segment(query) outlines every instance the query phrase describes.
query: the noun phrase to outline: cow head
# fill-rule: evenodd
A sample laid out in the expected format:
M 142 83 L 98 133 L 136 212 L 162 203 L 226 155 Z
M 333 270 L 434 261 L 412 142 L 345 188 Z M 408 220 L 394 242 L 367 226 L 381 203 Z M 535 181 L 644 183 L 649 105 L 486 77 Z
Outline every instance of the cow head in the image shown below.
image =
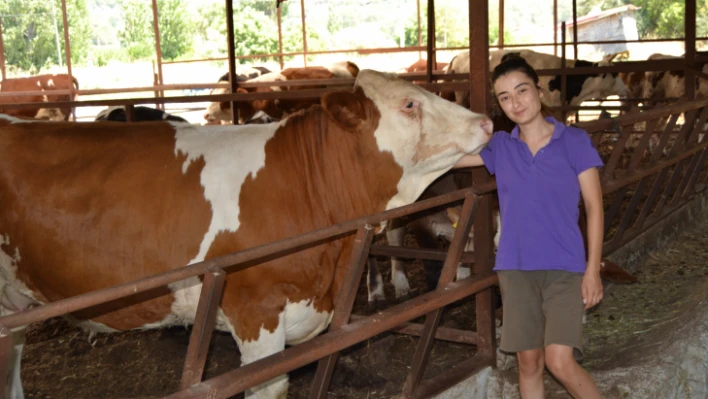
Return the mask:
M 377 145 L 381 151 L 390 152 L 403 170 L 403 175 L 398 184 L 398 193 L 388 204 L 387 209 L 413 202 L 429 184 L 453 166 L 463 154 L 479 152 L 489 140 L 493 127 L 490 119 L 449 102 L 411 83 L 391 75 L 371 70 L 362 70 L 358 76 L 354 92 L 336 92 L 325 95 L 322 102 L 325 109 L 334 121 L 343 129 L 354 132 L 364 132 L 373 130 Z M 380 115 L 377 126 L 371 126 L 373 105 Z
M 238 102 L 239 122 L 241 124 L 252 119 L 257 112 L 261 111 L 275 118 L 279 118 L 282 116 L 278 108 L 278 100 L 254 100 L 252 101 Z M 222 121 L 231 121 L 232 118 L 230 102 L 210 102 L 204 115 L 207 124 L 218 124 Z M 281 74 L 275 73 L 270 73 L 248 80 L 250 82 L 273 82 L 287 80 Z M 236 93 L 249 93 L 279 91 L 280 87 L 275 86 L 271 87 L 238 88 Z M 217 88 L 211 93 L 215 95 L 232 93 L 230 88 Z

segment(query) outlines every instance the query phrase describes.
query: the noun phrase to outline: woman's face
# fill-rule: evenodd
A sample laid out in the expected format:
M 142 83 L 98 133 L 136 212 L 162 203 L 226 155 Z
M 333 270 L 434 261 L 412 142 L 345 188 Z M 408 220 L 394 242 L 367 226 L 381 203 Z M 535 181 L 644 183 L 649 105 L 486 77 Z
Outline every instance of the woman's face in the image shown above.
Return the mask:
M 540 115 L 542 93 L 529 76 L 522 72 L 518 71 L 512 71 L 498 78 L 494 83 L 494 92 L 502 109 L 509 118 L 514 122 L 520 125 L 527 123 Z

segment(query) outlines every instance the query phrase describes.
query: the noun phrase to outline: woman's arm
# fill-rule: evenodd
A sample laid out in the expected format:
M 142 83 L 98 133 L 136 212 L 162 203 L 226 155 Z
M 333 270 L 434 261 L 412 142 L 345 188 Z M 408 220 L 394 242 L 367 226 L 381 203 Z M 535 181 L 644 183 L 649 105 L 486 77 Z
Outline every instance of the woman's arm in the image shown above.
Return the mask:
M 482 157 L 478 154 L 465 154 L 453 167 L 453 169 L 458 168 L 472 167 L 485 165 Z
M 601 301 L 603 294 L 603 288 L 600 276 L 600 264 L 601 260 L 604 231 L 604 215 L 602 199 L 602 192 L 598 169 L 594 167 L 584 171 L 578 176 L 587 218 L 588 260 L 582 287 L 583 299 L 587 309 L 591 308 Z

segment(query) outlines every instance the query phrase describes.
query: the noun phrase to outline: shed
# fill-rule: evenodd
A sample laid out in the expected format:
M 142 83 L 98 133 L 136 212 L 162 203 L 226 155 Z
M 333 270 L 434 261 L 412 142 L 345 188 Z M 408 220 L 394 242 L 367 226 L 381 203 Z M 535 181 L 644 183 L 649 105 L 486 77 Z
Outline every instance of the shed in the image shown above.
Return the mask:
M 641 8 L 630 4 L 622 6 L 602 11 L 593 9 L 589 14 L 577 18 L 577 39 L 579 42 L 596 41 L 624 41 L 639 40 L 635 16 L 635 11 Z M 629 50 L 626 43 L 610 43 L 602 44 L 598 43 L 593 45 L 597 51 L 607 54 L 617 53 Z M 572 38 L 573 21 L 566 22 L 566 37 Z M 557 28 L 560 32 L 562 26 L 558 24 Z

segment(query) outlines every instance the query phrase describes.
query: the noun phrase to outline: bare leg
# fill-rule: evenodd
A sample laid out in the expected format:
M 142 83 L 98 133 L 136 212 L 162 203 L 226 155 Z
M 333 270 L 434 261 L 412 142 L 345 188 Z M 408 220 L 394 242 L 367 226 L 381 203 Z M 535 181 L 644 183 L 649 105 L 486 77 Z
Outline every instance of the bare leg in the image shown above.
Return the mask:
M 519 387 L 522 399 L 544 399 L 544 393 L 543 375 L 544 367 L 544 352 L 542 348 L 517 352 L 517 357 L 519 365 Z
M 589 374 L 575 360 L 573 356 L 573 348 L 565 345 L 552 344 L 547 346 L 545 350 L 546 364 L 550 372 L 558 379 L 574 398 L 579 399 L 600 399 L 601 396 L 597 387 Z

